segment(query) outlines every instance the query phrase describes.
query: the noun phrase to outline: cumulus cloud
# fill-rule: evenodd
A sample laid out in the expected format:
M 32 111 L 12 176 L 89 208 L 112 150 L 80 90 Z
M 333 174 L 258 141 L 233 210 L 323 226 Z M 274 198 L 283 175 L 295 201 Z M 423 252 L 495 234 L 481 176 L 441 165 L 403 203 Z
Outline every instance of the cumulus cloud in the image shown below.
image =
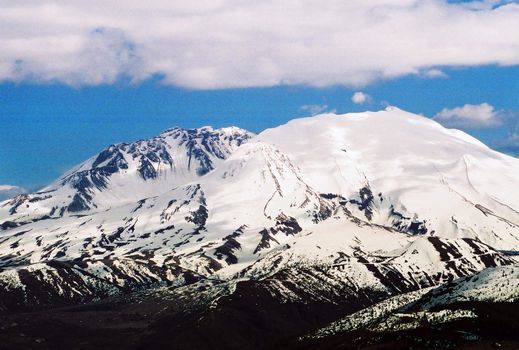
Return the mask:
M 355 92 L 352 96 L 350 100 L 356 104 L 363 104 L 370 101 L 371 99 L 370 95 L 367 94 L 363 92 Z
M 474 129 L 494 127 L 501 126 L 505 112 L 496 110 L 493 106 L 487 103 L 483 103 L 478 105 L 466 104 L 461 107 L 456 107 L 451 109 L 445 108 L 432 118 L 447 127 L 467 129 Z
M 22 188 L 16 186 L 6 185 L 0 185 L 0 201 L 1 201 L 17 196 L 17 195 L 25 193 L 26 191 Z
M 314 104 L 310 104 L 308 105 L 304 105 L 300 107 L 300 111 L 307 114 L 314 115 L 315 115 L 328 112 L 330 113 L 334 113 L 336 112 L 335 108 L 330 110 L 326 104 L 322 105 Z
M 145 2 L 134 0 L 27 0 L 3 0 L 0 4 L 0 81 L 17 81 L 62 82 L 73 85 L 109 84 L 123 77 L 136 82 L 153 77 L 161 77 L 166 84 L 199 89 L 304 84 L 314 86 L 344 85 L 349 86 L 363 86 L 379 79 L 386 79 L 412 74 L 420 76 L 424 71 L 438 78 L 439 72 L 429 67 L 473 66 L 486 64 L 519 65 L 519 5 L 505 1 L 475 1 L 452 3 L 445 0 L 333 0 L 325 2 L 312 0 L 282 2 L 271 0 L 260 1 L 222 0 L 177 1 L 149 0 Z

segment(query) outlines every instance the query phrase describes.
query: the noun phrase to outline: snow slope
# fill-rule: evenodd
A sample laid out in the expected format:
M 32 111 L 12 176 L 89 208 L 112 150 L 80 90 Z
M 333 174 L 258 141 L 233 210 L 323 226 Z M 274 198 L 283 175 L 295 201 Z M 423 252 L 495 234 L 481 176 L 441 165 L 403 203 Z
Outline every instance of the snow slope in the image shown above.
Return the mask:
M 429 309 L 433 307 L 446 305 L 458 302 L 476 301 L 497 302 L 515 302 L 519 300 L 519 265 L 512 265 L 486 269 L 471 276 L 464 277 L 446 285 L 435 289 L 421 298 L 417 303 L 420 308 Z
M 394 296 L 333 322 L 328 325 L 310 333 L 301 339 L 316 339 L 330 337 L 338 334 L 367 329 L 376 333 L 391 332 L 416 329 L 427 326 L 436 326 L 464 318 L 477 318 L 478 314 L 474 312 L 477 302 L 483 302 L 516 303 L 519 299 L 519 266 L 511 265 L 486 269 L 471 276 L 463 277 L 437 287 L 427 288 Z M 471 329 L 472 333 L 480 331 L 480 323 L 476 329 Z M 458 302 L 457 307 L 451 305 Z
M 61 217 L 68 214 L 89 211 L 98 211 L 132 202 L 163 193 L 180 185 L 190 182 L 214 169 L 238 147 L 249 140 L 254 134 L 239 128 L 233 127 L 217 129 L 210 127 L 204 127 L 197 129 L 170 129 L 151 139 L 113 145 L 68 172 L 53 183 L 36 193 L 22 196 L 0 204 L 0 217 L 19 224 L 48 217 Z
M 112 146 L 68 173 L 39 193 L 20 196 L 0 204 L 0 291 L 16 290 L 17 300 L 40 300 L 42 288 L 46 298 L 54 293 L 62 299 L 85 300 L 118 292 L 167 284 L 176 286 L 207 278 L 262 281 L 273 294 L 287 300 L 324 299 L 332 301 L 349 296 L 377 301 L 387 296 L 438 285 L 492 267 L 512 264 L 514 260 L 499 250 L 515 251 L 519 248 L 518 184 L 519 160 L 496 153 L 462 132 L 445 129 L 431 120 L 393 108 L 384 111 L 342 115 L 324 115 L 296 120 L 253 137 L 249 132 L 236 128 L 171 129 L 153 139 Z
M 371 213 L 367 213 L 367 218 L 376 223 L 386 225 L 394 218 L 392 211 L 405 212 L 425 223 L 428 232 L 445 237 L 458 237 L 477 238 L 499 249 L 519 249 L 519 188 L 518 184 L 519 160 L 494 151 L 463 132 L 444 128 L 433 120 L 389 106 L 385 111 L 346 114 L 342 115 L 329 114 L 293 120 L 282 126 L 267 130 L 258 135 L 257 140 L 275 145 L 299 167 L 307 183 L 321 192 L 339 194 L 348 199 L 366 197 L 360 190 L 369 189 L 371 200 Z

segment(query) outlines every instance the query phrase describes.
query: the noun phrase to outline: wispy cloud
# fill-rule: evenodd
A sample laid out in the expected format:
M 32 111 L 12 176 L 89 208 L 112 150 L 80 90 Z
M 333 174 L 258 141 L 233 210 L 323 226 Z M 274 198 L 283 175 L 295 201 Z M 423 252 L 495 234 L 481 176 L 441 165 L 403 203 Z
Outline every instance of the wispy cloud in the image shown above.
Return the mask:
M 500 140 L 496 140 L 494 143 L 494 147 L 499 150 L 506 153 L 519 157 L 519 116 L 516 113 L 514 123 L 515 121 L 515 128 L 510 132 L 508 134 L 504 139 Z
M 426 78 L 432 78 L 430 79 L 441 78 L 447 78 L 448 76 L 446 73 L 439 69 L 434 68 L 432 69 L 428 69 L 422 72 L 422 76 Z
M 354 93 L 351 98 L 351 101 L 356 104 L 363 104 L 371 101 L 371 96 L 363 92 L 359 92 L 361 91 Z
M 110 84 L 122 77 L 138 82 L 159 75 L 166 84 L 198 89 L 302 84 L 316 86 L 342 85 L 363 86 L 379 79 L 386 79 L 425 72 L 428 77 L 439 77 L 441 72 L 427 67 L 475 66 L 486 64 L 519 65 L 519 5 L 505 1 L 473 1 L 465 2 L 398 0 L 365 1 L 361 0 L 323 2 L 315 0 L 284 2 L 275 1 L 203 0 L 190 2 L 158 0 L 141 1 L 115 0 L 26 1 L 4 0 L 0 6 L 0 81 L 58 81 L 73 85 Z
M 496 141 L 494 146 L 499 150 L 506 153 L 516 156 L 519 156 L 519 132 L 516 132 L 509 134 L 505 139 Z
M 15 186 L 7 185 L 0 185 L 0 201 L 2 201 L 16 196 L 20 194 L 22 194 L 26 192 L 23 188 Z
M 452 108 L 445 108 L 432 118 L 447 127 L 466 129 L 471 129 L 490 128 L 500 126 L 502 123 L 505 112 L 496 110 L 493 106 L 487 103 L 483 103 L 478 105 L 466 104 L 464 106 Z
M 461 5 L 468 9 L 479 11 L 484 10 L 490 10 L 503 5 L 505 4 L 517 2 L 516 0 L 478 0 L 476 1 L 458 1 Z
M 314 115 L 315 115 L 327 112 L 331 113 L 335 113 L 337 111 L 334 109 L 329 109 L 328 105 L 310 104 L 308 105 L 304 105 L 300 107 L 300 112 L 307 114 Z

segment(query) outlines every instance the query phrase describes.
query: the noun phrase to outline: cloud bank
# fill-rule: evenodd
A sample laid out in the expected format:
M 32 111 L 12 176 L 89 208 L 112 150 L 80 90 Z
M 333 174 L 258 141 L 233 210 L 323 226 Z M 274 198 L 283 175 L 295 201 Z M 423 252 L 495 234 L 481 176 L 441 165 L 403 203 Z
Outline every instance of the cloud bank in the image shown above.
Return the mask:
M 519 59 L 519 4 L 500 1 L 478 1 L 451 3 L 445 0 L 331 0 L 324 3 L 316 0 L 284 1 L 201 0 L 197 1 L 135 0 L 52 0 L 3 0 L 0 4 L 0 81 L 61 82 L 72 85 L 110 84 L 122 79 L 138 82 L 158 76 L 166 84 L 197 89 L 273 86 L 286 84 L 363 86 L 380 79 L 388 79 L 411 74 L 433 78 L 444 76 L 440 67 L 472 66 L 488 64 L 518 65 Z
M 466 104 L 463 106 L 450 109 L 446 108 L 441 111 L 432 118 L 447 127 L 466 129 L 476 129 L 494 127 L 500 126 L 502 123 L 504 115 L 504 111 L 498 111 L 491 105 L 487 103 L 483 103 L 478 105 Z

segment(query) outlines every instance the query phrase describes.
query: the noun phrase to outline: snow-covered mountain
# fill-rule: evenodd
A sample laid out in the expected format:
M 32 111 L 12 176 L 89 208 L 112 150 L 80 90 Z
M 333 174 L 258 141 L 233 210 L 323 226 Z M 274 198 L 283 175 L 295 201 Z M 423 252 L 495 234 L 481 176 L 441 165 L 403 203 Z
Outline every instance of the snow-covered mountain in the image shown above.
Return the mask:
M 78 166 L 38 193 L 23 195 L 0 203 L 0 291 L 4 306 L 80 302 L 163 285 L 180 286 L 206 280 L 217 280 L 231 285 L 249 281 L 286 303 L 307 300 L 318 302 L 339 302 L 347 299 L 369 304 L 397 294 L 439 285 L 490 267 L 514 264 L 510 252 L 519 250 L 519 160 L 496 152 L 460 131 L 446 129 L 432 120 L 391 107 L 384 111 L 341 115 L 329 114 L 295 120 L 256 135 L 238 128 L 171 129 L 152 139 L 112 146 Z
M 197 129 L 187 129 L 175 128 L 168 130 L 151 139 L 112 145 L 68 172 L 53 183 L 36 193 L 20 196 L 0 206 L 0 217 L 7 218 L 12 222 L 7 225 L 14 226 L 50 217 L 54 218 L 85 211 L 99 211 L 128 203 L 132 203 L 144 198 L 160 194 L 191 181 L 213 170 L 238 147 L 252 138 L 254 134 L 236 127 L 217 129 L 210 127 L 204 127 Z
M 339 194 L 348 199 L 359 201 L 357 208 L 352 209 L 356 215 L 371 222 L 388 226 L 403 216 L 423 225 L 415 230 L 442 237 L 459 238 L 476 238 L 499 249 L 519 249 L 519 189 L 518 185 L 519 163 L 517 159 L 494 151 L 472 137 L 458 130 L 447 129 L 430 119 L 403 111 L 390 106 L 386 111 L 343 115 L 330 114 L 294 120 L 282 126 L 264 131 L 256 139 L 275 145 L 297 165 L 308 184 L 323 193 Z

